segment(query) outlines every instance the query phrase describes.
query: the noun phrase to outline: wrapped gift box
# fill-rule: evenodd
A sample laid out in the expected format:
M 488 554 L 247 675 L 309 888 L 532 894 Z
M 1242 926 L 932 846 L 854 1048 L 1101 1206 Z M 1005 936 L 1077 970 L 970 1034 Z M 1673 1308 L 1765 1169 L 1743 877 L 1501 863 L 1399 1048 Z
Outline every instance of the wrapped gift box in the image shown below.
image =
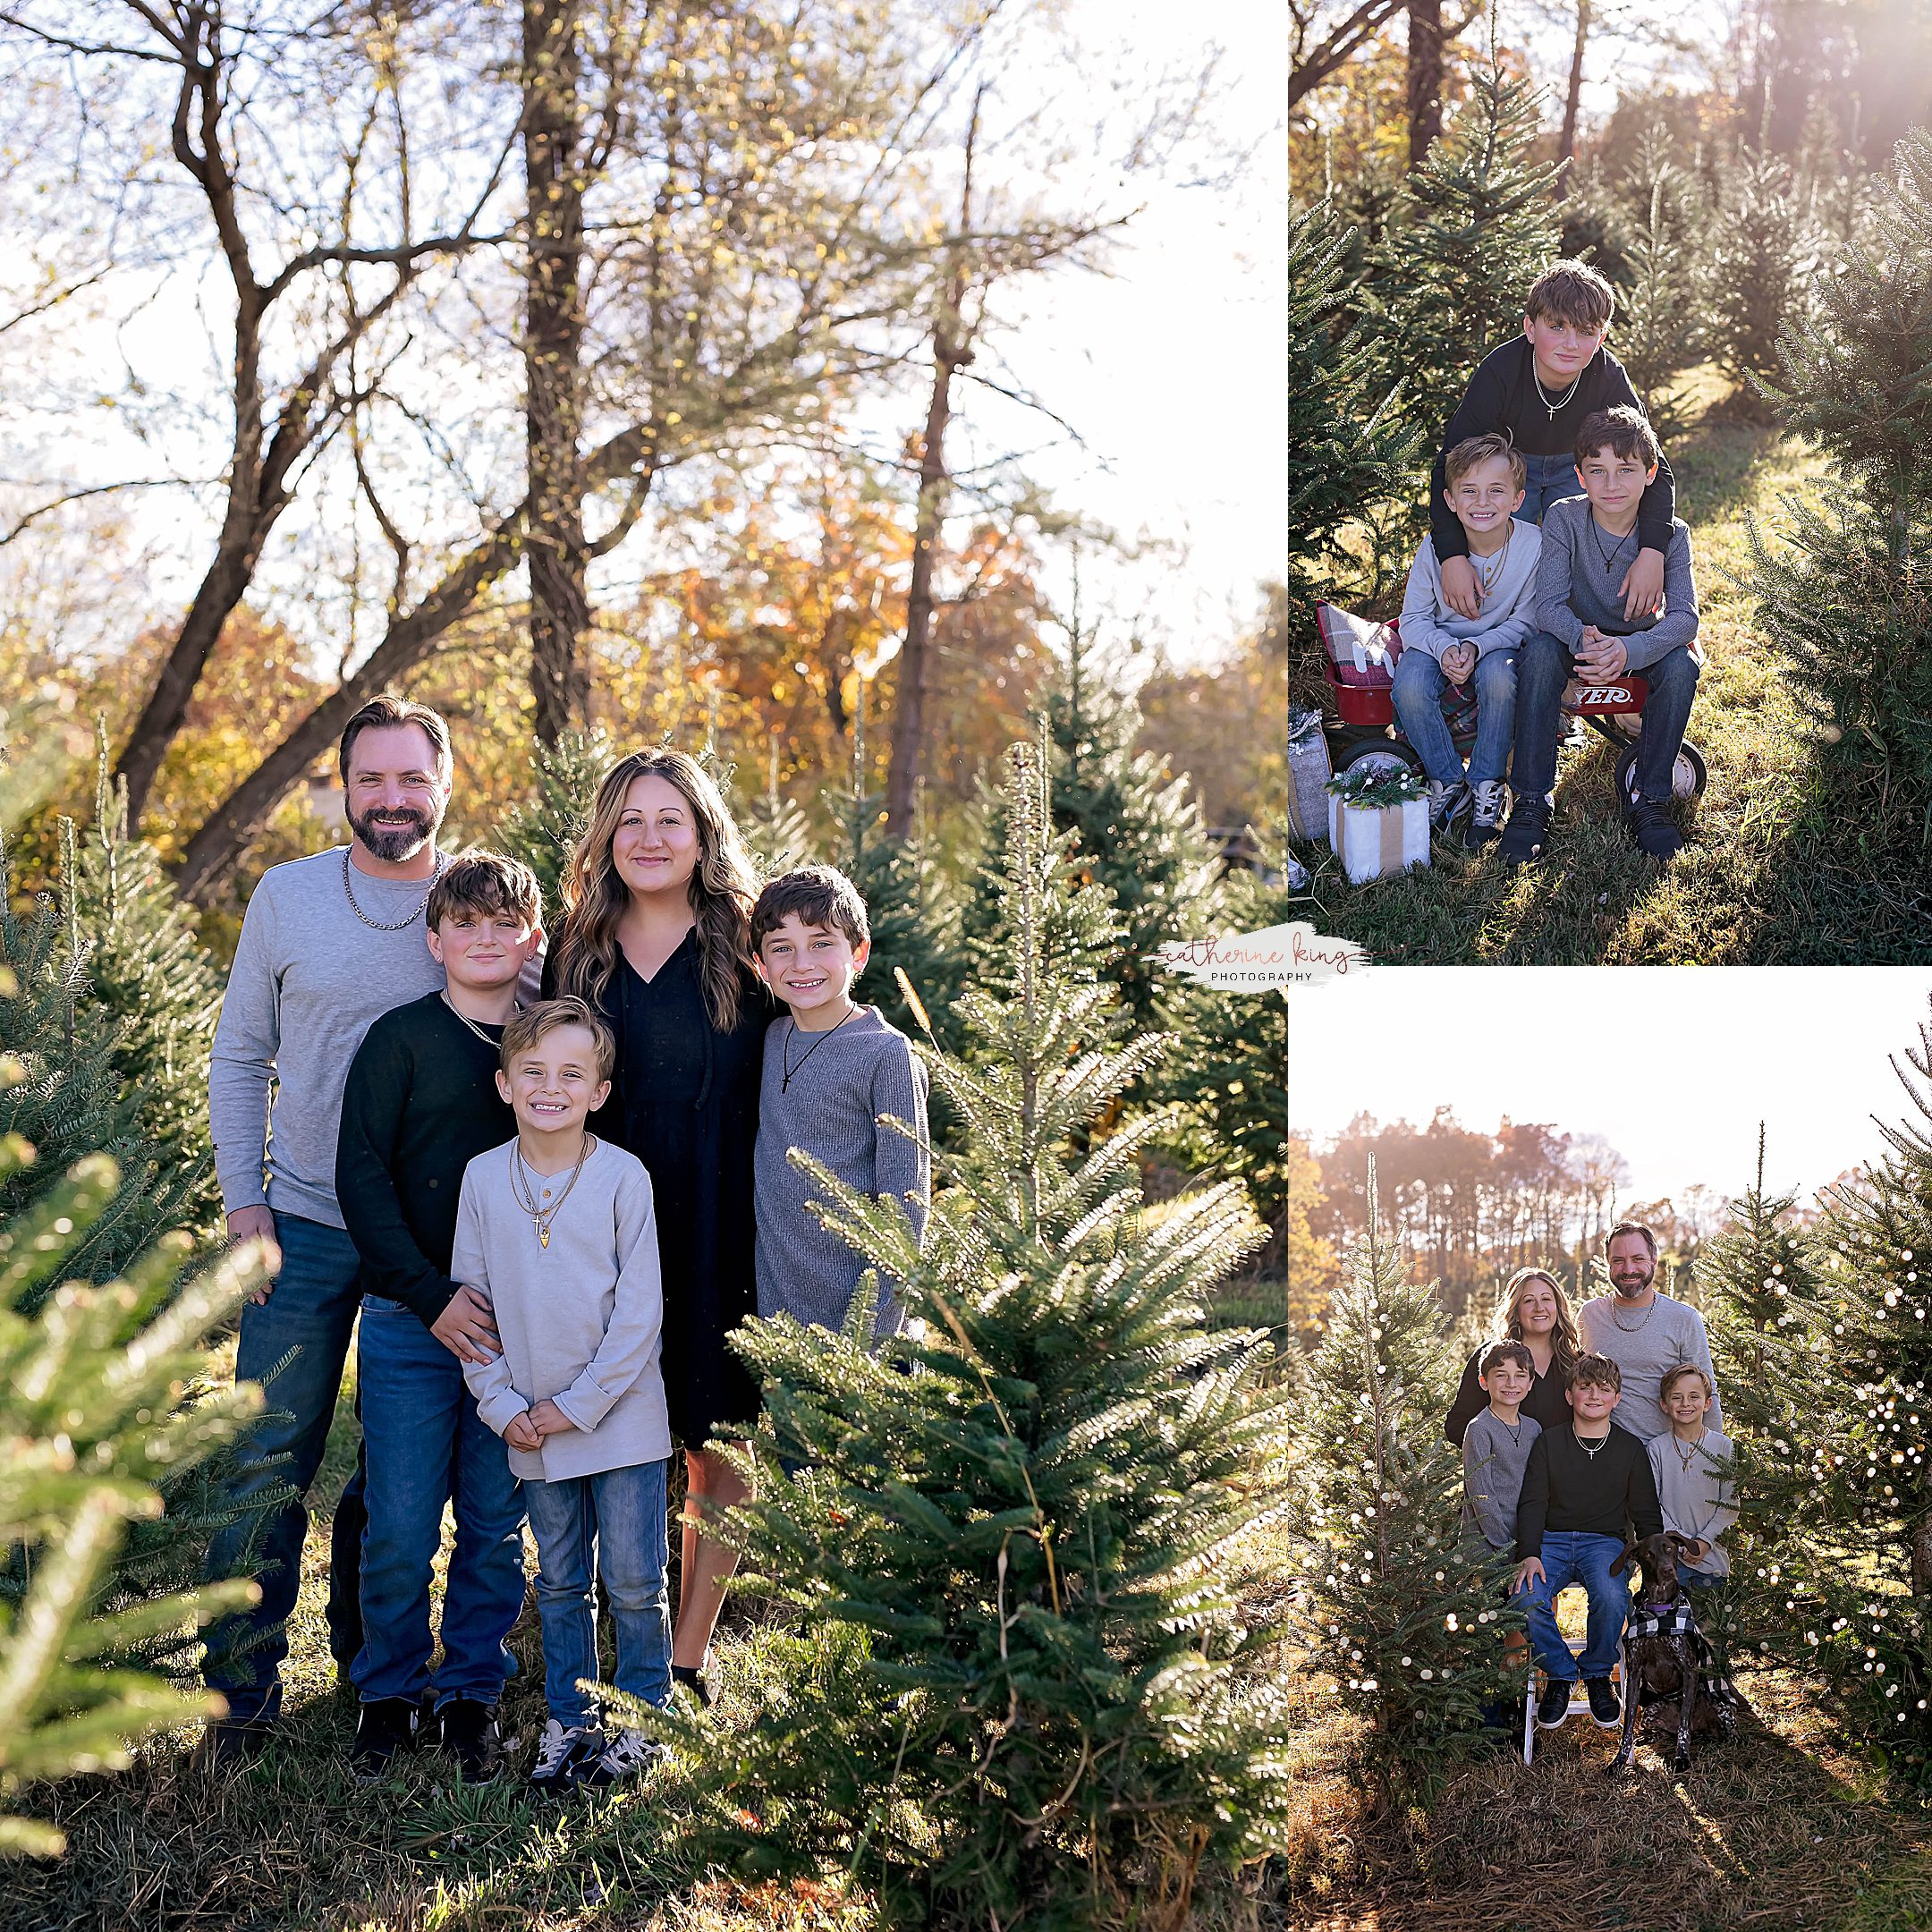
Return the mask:
M 1310 710 L 1294 714 L 1291 718 L 1288 748 L 1290 785 L 1287 799 L 1287 823 L 1292 835 L 1318 843 L 1326 842 L 1330 833 L 1325 786 L 1333 772 L 1319 711 Z
M 1379 808 L 1357 804 L 1332 794 L 1329 799 L 1330 841 L 1351 883 L 1360 884 L 1429 862 L 1429 825 L 1427 799 L 1411 798 L 1393 805 Z

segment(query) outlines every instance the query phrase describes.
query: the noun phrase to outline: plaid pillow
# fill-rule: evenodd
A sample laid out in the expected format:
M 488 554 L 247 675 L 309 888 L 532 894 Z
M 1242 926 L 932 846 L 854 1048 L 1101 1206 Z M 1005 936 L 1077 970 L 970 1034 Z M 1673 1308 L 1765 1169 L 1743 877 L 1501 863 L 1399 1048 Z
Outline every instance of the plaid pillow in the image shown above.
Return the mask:
M 1318 602 L 1315 612 L 1322 640 L 1341 683 L 1357 688 L 1385 690 L 1391 686 L 1394 667 L 1402 648 L 1396 623 L 1382 623 L 1360 617 L 1329 604 Z

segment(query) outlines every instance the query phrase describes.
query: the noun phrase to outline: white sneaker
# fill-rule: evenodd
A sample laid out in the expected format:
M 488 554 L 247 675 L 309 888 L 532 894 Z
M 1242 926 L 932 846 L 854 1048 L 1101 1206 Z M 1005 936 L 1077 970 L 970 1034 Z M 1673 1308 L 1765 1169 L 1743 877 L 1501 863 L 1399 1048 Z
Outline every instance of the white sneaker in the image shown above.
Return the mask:
M 640 1730 L 628 1728 L 620 1730 L 597 1756 L 585 1762 L 577 1774 L 577 1784 L 599 1787 L 631 1779 L 668 1756 L 668 1748 L 660 1741 Z
M 555 1718 L 547 1720 L 527 1784 L 534 1790 L 560 1792 L 570 1791 L 577 1781 L 578 1768 L 584 1759 L 601 1745 L 601 1736 L 580 1726 L 567 1727 Z
M 1465 835 L 1466 843 L 1471 845 L 1487 843 L 1498 838 L 1508 803 L 1507 789 L 1502 780 L 1479 782 L 1471 788 L 1474 801 L 1470 823 Z
M 1428 808 L 1432 835 L 1445 835 L 1453 821 L 1468 806 L 1470 794 L 1467 785 L 1460 780 L 1452 784 L 1430 779 L 1427 781 Z

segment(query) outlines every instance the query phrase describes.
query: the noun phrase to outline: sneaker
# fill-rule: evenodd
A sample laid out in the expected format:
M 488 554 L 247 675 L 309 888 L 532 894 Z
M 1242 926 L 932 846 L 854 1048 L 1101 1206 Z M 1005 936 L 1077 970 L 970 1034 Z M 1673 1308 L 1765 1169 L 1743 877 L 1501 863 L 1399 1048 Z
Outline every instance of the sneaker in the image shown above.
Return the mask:
M 1470 797 L 1468 786 L 1461 781 L 1450 783 L 1430 779 L 1426 784 L 1431 836 L 1444 836 L 1468 807 Z
M 226 1775 L 246 1767 L 258 1757 L 270 1738 L 272 1726 L 265 1723 L 215 1720 L 206 1724 L 196 1760 L 199 1768 L 209 1775 Z
M 351 1769 L 360 1782 L 376 1782 L 386 1776 L 397 1752 L 418 1749 L 422 1721 L 422 1707 L 412 1698 L 388 1698 L 362 1703 L 359 1708 L 357 1729 L 350 1754 Z
M 1607 1677 L 1596 1677 L 1586 1681 L 1586 1687 L 1592 1720 L 1602 1729 L 1615 1730 L 1621 1723 L 1623 1713 L 1615 1690 Z
M 1541 856 L 1549 822 L 1550 806 L 1546 798 L 1517 795 L 1500 838 L 1499 852 L 1505 865 L 1514 868 Z
M 576 1782 L 580 1785 L 601 1788 L 635 1777 L 668 1756 L 668 1749 L 662 1741 L 638 1729 L 621 1729 L 595 1758 L 585 1759 L 577 1774 Z
M 578 1765 L 590 1751 L 601 1748 L 601 1737 L 581 1726 L 567 1727 L 553 1717 L 547 1722 L 527 1783 L 532 1790 L 564 1794 L 574 1787 Z
M 1537 1709 L 1536 1721 L 1538 1729 L 1553 1729 L 1560 1727 L 1567 1719 L 1571 1698 L 1575 1688 L 1574 1681 L 1553 1678 L 1548 1681 Z
M 1473 802 L 1470 821 L 1464 832 L 1464 844 L 1473 847 L 1490 843 L 1499 837 L 1507 802 L 1507 789 L 1502 780 L 1479 782 L 1471 789 Z
M 499 1734 L 494 1708 L 477 1699 L 458 1696 L 446 1702 L 436 1714 L 439 1748 L 454 1760 L 465 1784 L 488 1783 L 497 1773 Z
M 672 1666 L 671 1670 L 674 1688 L 682 1687 L 691 1692 L 700 1709 L 708 1708 L 711 1699 L 701 1666 Z
M 1684 839 L 1664 804 L 1640 797 L 1631 800 L 1623 816 L 1631 838 L 1642 852 L 1659 861 L 1667 861 L 1683 848 Z

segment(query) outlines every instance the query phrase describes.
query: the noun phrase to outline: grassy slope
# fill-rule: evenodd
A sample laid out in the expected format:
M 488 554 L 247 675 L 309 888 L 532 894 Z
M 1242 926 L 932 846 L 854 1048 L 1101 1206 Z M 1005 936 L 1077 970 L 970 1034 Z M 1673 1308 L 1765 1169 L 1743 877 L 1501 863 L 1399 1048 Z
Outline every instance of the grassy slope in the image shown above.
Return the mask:
M 1818 483 L 1822 462 L 1761 427 L 1711 416 L 1671 445 L 1681 513 L 1690 526 L 1699 582 L 1706 663 L 1689 732 L 1710 767 L 1707 792 L 1685 819 L 1690 844 L 1663 873 L 1628 844 L 1612 808 L 1613 752 L 1598 739 L 1563 755 L 1550 856 L 1512 877 L 1491 852 L 1473 857 L 1439 846 L 1429 869 L 1352 888 L 1326 846 L 1301 852 L 1314 870 L 1309 915 L 1320 929 L 1361 941 L 1378 959 L 1404 963 L 1729 963 L 1895 962 L 1932 957 L 1932 902 L 1927 852 L 1897 831 L 1877 827 L 1869 794 L 1846 792 L 1840 753 L 1825 763 L 1731 576 L 1746 570 L 1745 515 L 1775 528 L 1781 492 Z

